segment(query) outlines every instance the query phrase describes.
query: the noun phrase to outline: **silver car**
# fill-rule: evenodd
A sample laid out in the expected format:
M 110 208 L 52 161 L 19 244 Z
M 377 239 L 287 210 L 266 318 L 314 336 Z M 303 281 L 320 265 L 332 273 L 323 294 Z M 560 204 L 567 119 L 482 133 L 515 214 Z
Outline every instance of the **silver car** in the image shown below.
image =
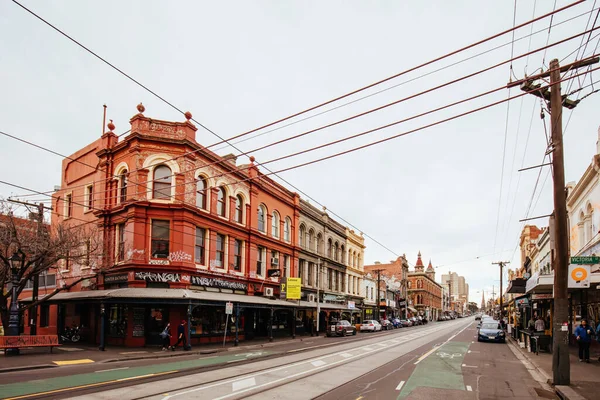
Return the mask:
M 369 331 L 373 332 L 380 331 L 382 330 L 382 326 L 378 321 L 374 320 L 365 320 L 361 325 L 360 329 L 361 333 L 363 331 Z

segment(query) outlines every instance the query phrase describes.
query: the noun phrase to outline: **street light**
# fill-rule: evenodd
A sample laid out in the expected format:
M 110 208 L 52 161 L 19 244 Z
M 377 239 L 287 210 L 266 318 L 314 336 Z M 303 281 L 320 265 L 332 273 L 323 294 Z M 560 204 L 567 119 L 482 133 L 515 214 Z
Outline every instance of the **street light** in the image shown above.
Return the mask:
M 6 336 L 19 336 L 19 310 L 17 294 L 19 283 L 19 273 L 23 265 L 24 257 L 20 249 L 19 251 L 13 253 L 9 260 L 11 271 L 12 294 L 11 295 L 11 304 L 9 312 L 9 324 L 6 332 Z M 6 349 L 5 355 L 18 355 L 20 352 L 18 348 Z

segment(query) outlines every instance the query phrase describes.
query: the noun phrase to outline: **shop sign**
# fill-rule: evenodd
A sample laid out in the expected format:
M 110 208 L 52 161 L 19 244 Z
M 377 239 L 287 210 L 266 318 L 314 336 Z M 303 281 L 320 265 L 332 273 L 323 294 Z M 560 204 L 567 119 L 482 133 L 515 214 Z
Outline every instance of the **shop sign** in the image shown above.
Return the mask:
M 353 301 L 348 301 L 348 307 L 346 308 L 351 309 L 355 309 L 355 302 Z
M 406 306 L 406 301 L 401 301 L 399 304 L 399 306 Z
M 286 298 L 288 299 L 299 300 L 301 297 L 301 278 L 287 278 L 286 281 L 287 285 L 286 292 Z
M 191 276 L 191 285 L 196 286 L 201 286 L 208 287 L 229 289 L 238 290 L 247 290 L 247 284 L 241 283 L 243 282 L 230 281 L 218 278 L 213 278 L 198 276 Z
M 287 297 L 287 278 L 283 278 L 280 284 L 280 299 L 286 299 Z
M 181 275 L 177 273 L 157 272 L 135 272 L 135 280 L 141 280 L 153 282 L 181 282 Z
M 568 288 L 590 288 L 590 265 L 586 265 L 570 264 L 569 267 L 568 284 Z
M 272 277 L 281 277 L 281 270 L 279 269 L 268 269 L 267 272 L 267 276 L 271 278 Z
M 553 295 L 549 293 L 545 294 L 532 294 L 531 297 L 532 300 L 552 299 L 553 299 Z
M 528 306 L 529 302 L 527 298 L 523 298 L 515 300 L 515 303 L 518 305 L 516 306 L 523 307 Z
M 329 294 L 324 294 L 323 296 L 323 300 L 326 301 L 336 301 L 338 300 L 338 296 Z
M 589 265 L 600 264 L 600 256 L 576 256 L 570 258 L 572 264 L 584 265 L 585 264 Z
M 123 273 L 125 274 L 107 275 L 104 278 L 104 282 L 105 284 L 112 283 L 123 283 L 128 281 L 128 273 Z

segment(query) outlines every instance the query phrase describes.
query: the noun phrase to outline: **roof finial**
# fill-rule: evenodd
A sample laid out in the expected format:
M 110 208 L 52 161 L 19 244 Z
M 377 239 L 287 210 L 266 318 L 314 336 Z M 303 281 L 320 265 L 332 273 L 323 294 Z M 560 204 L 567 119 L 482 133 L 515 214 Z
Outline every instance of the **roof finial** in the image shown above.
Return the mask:
M 188 111 L 187 110 L 184 114 L 185 117 L 188 121 L 192 119 L 192 113 Z
M 141 102 L 137 105 L 137 109 L 140 114 L 141 114 L 145 111 L 145 107 L 144 106 Z
M 112 119 L 108 120 L 110 121 L 107 125 L 108 129 L 112 132 L 114 131 L 115 127 L 115 126 Z

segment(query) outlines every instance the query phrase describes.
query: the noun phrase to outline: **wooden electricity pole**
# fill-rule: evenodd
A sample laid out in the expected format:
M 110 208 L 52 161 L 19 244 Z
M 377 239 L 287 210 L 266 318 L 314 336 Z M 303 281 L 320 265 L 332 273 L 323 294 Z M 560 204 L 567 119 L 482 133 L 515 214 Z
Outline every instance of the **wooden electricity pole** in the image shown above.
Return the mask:
M 510 261 L 500 261 L 498 262 L 494 262 L 491 264 L 495 265 L 499 265 L 500 269 L 500 289 L 499 287 L 500 294 L 500 298 L 499 302 L 500 308 L 500 321 L 502 321 L 503 317 L 503 268 L 505 265 L 510 263 Z
M 551 117 L 551 140 L 548 151 L 552 154 L 552 165 L 554 189 L 554 213 L 555 222 L 554 226 L 555 248 L 554 271 L 554 296 L 553 337 L 553 360 L 552 364 L 554 385 L 570 385 L 570 372 L 568 325 L 568 239 L 569 241 L 566 201 L 567 194 L 565 186 L 562 120 L 562 111 L 564 106 L 572 110 L 579 103 L 562 96 L 561 91 L 561 72 L 571 71 L 599 62 L 599 57 L 582 60 L 560 67 L 557 59 L 551 60 L 548 71 L 508 84 L 507 88 L 520 85 L 521 89 L 529 92 L 549 102 Z M 534 80 L 550 77 L 550 89 L 542 87 L 538 84 L 534 85 Z

